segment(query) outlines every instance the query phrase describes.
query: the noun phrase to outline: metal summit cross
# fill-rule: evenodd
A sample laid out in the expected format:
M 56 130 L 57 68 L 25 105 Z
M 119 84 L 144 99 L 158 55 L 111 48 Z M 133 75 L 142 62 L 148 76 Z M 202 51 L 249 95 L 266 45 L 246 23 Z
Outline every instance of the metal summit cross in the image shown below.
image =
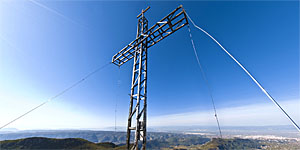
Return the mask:
M 133 65 L 132 82 L 131 86 L 130 103 L 128 122 L 127 130 L 127 134 L 126 145 L 127 149 L 133 149 L 138 150 L 140 146 L 145 150 L 146 148 L 146 140 L 147 100 L 147 52 L 148 48 L 149 48 L 181 28 L 188 24 L 187 16 L 181 4 L 179 7 L 174 10 L 169 14 L 154 25 L 148 30 L 148 21 L 143 14 L 151 7 L 148 7 L 144 10 L 137 16 L 138 20 L 137 30 L 137 34 L 136 39 L 126 46 L 116 54 L 112 57 L 112 63 L 120 67 L 122 65 L 133 58 L 134 60 Z M 132 145 L 130 144 L 131 134 L 132 129 L 135 131 L 134 142 Z M 135 120 L 132 119 L 135 115 Z

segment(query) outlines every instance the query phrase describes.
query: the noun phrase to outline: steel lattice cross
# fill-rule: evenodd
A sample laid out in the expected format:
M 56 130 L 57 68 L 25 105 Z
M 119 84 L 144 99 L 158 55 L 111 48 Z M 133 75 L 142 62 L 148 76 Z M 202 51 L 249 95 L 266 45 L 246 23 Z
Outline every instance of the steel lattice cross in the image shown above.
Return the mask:
M 183 27 L 188 24 L 187 16 L 181 4 L 179 7 L 174 10 L 169 14 L 154 25 L 148 30 L 148 21 L 145 17 L 144 14 L 150 7 L 147 8 L 140 13 L 137 17 L 138 18 L 137 33 L 136 39 L 126 46 L 116 54 L 112 57 L 112 62 L 118 66 L 122 65 L 133 58 L 134 60 L 133 65 L 132 82 L 131 86 L 130 103 L 128 122 L 127 129 L 127 136 L 126 143 L 127 149 L 134 149 L 138 150 L 140 146 L 145 150 L 146 148 L 146 140 L 147 100 L 147 52 L 148 48 L 149 48 L 165 38 Z M 134 143 L 130 144 L 132 130 L 136 131 L 135 132 L 134 139 Z M 132 118 L 135 117 L 135 120 Z

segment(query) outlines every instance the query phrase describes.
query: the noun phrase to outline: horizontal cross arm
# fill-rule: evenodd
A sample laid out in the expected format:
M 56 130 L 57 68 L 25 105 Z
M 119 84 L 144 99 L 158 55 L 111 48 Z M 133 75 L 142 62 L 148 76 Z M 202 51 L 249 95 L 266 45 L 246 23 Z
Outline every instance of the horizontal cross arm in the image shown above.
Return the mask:
M 126 46 L 116 54 L 114 55 L 111 62 L 119 66 L 123 65 L 125 63 L 134 57 L 134 53 L 141 43 L 146 43 L 147 48 L 148 48 L 154 45 L 165 38 L 178 30 L 188 24 L 188 20 L 186 16 L 185 12 L 182 6 L 181 4 L 179 7 L 174 10 L 154 25 L 148 30 Z

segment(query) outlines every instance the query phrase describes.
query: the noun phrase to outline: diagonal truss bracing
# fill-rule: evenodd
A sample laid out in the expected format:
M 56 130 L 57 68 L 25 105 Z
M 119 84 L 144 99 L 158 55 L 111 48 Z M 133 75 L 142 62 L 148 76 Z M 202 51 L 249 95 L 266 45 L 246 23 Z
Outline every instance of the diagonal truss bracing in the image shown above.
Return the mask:
M 149 48 L 165 38 L 178 30 L 188 24 L 188 21 L 184 10 L 181 4 L 179 7 L 174 10 L 142 34 L 129 44 L 126 46 L 116 54 L 113 56 L 112 61 L 115 64 L 119 66 L 123 65 L 125 63 L 134 57 L 135 52 L 136 50 L 137 45 L 138 46 L 145 41 L 148 41 L 146 47 Z

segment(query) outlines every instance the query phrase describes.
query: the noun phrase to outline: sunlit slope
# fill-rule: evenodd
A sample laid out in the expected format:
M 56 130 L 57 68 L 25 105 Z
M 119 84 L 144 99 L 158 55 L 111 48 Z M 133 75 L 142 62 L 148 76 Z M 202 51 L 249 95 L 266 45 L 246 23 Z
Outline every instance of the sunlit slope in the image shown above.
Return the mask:
M 245 149 L 249 150 L 250 149 L 260 149 L 262 145 L 258 141 L 246 139 L 237 139 L 239 138 L 231 139 L 227 139 L 213 138 L 211 141 L 201 146 L 200 149 L 204 150 L 213 149 L 219 150 L 226 149 L 241 149 L 239 150 Z

